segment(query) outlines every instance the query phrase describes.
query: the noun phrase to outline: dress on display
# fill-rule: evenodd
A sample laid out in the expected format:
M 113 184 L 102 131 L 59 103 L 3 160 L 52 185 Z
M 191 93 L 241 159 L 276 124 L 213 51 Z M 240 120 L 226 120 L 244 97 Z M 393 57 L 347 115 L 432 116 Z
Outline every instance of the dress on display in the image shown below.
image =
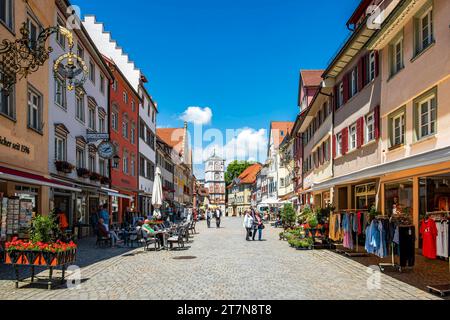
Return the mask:
M 423 246 L 422 250 L 423 252 L 423 256 L 432 259 L 437 259 L 437 244 L 436 240 L 437 238 L 438 232 L 435 221 L 432 219 L 428 219 L 422 221 L 420 229 L 420 233 L 423 239 Z

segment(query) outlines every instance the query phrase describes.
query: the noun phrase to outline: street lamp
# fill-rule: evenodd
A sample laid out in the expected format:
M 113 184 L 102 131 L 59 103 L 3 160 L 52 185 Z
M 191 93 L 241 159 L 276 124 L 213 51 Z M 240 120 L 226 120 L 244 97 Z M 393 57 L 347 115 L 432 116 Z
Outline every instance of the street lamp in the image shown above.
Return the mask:
M 38 35 L 37 40 L 31 39 L 29 30 L 26 23 L 23 24 L 20 30 L 21 38 L 12 41 L 4 38 L 0 44 L 0 85 L 5 94 L 10 94 L 14 85 L 20 80 L 35 72 L 47 62 L 53 49 L 45 46 L 47 40 L 53 33 L 59 33 L 67 37 L 69 44 L 69 52 L 63 55 L 56 60 L 54 67 L 54 73 L 58 72 L 68 83 L 67 89 L 73 90 L 75 86 L 82 85 L 87 79 L 88 69 L 82 59 L 72 52 L 74 43 L 72 33 L 66 28 L 59 26 L 50 27 L 45 29 Z M 78 61 L 80 67 L 75 66 L 75 61 Z M 82 78 L 76 79 L 80 74 L 82 74 Z M 67 65 L 62 63 L 67 59 Z

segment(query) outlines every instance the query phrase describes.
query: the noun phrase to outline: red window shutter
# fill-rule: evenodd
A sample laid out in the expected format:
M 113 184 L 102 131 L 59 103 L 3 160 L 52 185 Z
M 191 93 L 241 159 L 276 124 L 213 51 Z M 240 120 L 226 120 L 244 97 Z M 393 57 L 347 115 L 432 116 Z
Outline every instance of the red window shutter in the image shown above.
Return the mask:
M 336 135 L 333 135 L 332 151 L 332 155 L 333 159 L 336 158 L 337 146 L 337 140 Z
M 348 150 L 348 128 L 344 128 L 342 131 L 342 147 L 341 145 L 342 153 L 343 155 L 347 154 Z
M 364 117 L 362 117 L 358 119 L 357 124 L 357 147 L 359 150 L 364 143 Z
M 363 69 L 364 75 L 364 86 L 366 86 L 369 82 L 369 71 L 370 57 L 370 53 L 367 53 L 364 57 L 364 71 Z
M 343 79 L 343 91 L 344 89 L 343 98 L 343 104 L 344 104 L 348 101 L 349 97 L 349 81 L 350 79 L 349 74 L 346 74 Z
M 321 163 L 322 165 L 325 161 L 325 143 L 323 143 L 321 147 L 322 147 L 322 152 Z
M 364 85 L 364 57 L 363 57 L 359 60 L 358 65 L 358 92 L 359 92 L 363 89 Z
M 380 106 L 377 106 L 374 111 L 374 115 L 375 133 L 375 139 L 377 139 L 377 141 L 380 137 Z
M 377 51 L 375 51 L 375 77 L 378 77 L 379 73 L 380 66 L 379 63 L 379 52 Z

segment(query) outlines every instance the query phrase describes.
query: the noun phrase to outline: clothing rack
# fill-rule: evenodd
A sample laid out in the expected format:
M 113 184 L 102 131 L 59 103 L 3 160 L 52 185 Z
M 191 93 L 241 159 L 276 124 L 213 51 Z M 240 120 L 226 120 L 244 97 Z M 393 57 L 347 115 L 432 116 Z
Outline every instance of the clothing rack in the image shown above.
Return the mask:
M 341 249 L 343 250 L 337 249 L 336 248 L 336 252 L 344 254 L 349 257 L 367 257 L 368 255 L 367 253 L 359 251 L 359 236 L 357 232 L 356 235 L 356 249 L 352 251 L 353 250 L 344 250 L 347 248 Z M 368 213 L 368 211 L 363 209 L 347 209 L 343 210 L 339 210 L 331 214 L 344 214 L 351 213 L 356 214 L 360 211 L 363 215 L 364 214 Z
M 397 264 L 395 261 L 395 254 L 394 252 L 395 246 L 394 242 L 391 242 L 391 262 L 389 263 L 379 263 L 378 265 L 381 271 L 383 272 L 387 268 L 391 268 L 395 271 L 402 272 L 402 268 L 401 265 Z M 413 226 L 410 222 L 408 217 L 404 215 L 397 215 L 389 217 L 384 215 L 385 216 L 377 216 L 376 219 L 389 219 L 391 223 L 393 219 L 394 220 L 399 220 L 400 224 L 399 225 L 407 227 L 409 226 Z M 401 224 L 401 223 L 405 223 L 406 224 Z

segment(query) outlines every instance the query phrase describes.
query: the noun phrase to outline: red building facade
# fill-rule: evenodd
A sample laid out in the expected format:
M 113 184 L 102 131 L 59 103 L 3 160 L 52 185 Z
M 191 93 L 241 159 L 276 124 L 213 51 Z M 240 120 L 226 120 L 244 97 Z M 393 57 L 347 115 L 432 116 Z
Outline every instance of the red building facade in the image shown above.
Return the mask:
M 136 211 L 138 198 L 138 184 L 139 178 L 138 169 L 139 147 L 138 127 L 139 121 L 139 107 L 140 99 L 138 94 L 111 59 L 105 58 L 113 74 L 115 79 L 110 85 L 110 138 L 116 149 L 116 154 L 119 158 L 112 162 L 111 173 L 111 180 L 110 207 L 113 223 L 122 223 L 126 220 L 128 215 Z

